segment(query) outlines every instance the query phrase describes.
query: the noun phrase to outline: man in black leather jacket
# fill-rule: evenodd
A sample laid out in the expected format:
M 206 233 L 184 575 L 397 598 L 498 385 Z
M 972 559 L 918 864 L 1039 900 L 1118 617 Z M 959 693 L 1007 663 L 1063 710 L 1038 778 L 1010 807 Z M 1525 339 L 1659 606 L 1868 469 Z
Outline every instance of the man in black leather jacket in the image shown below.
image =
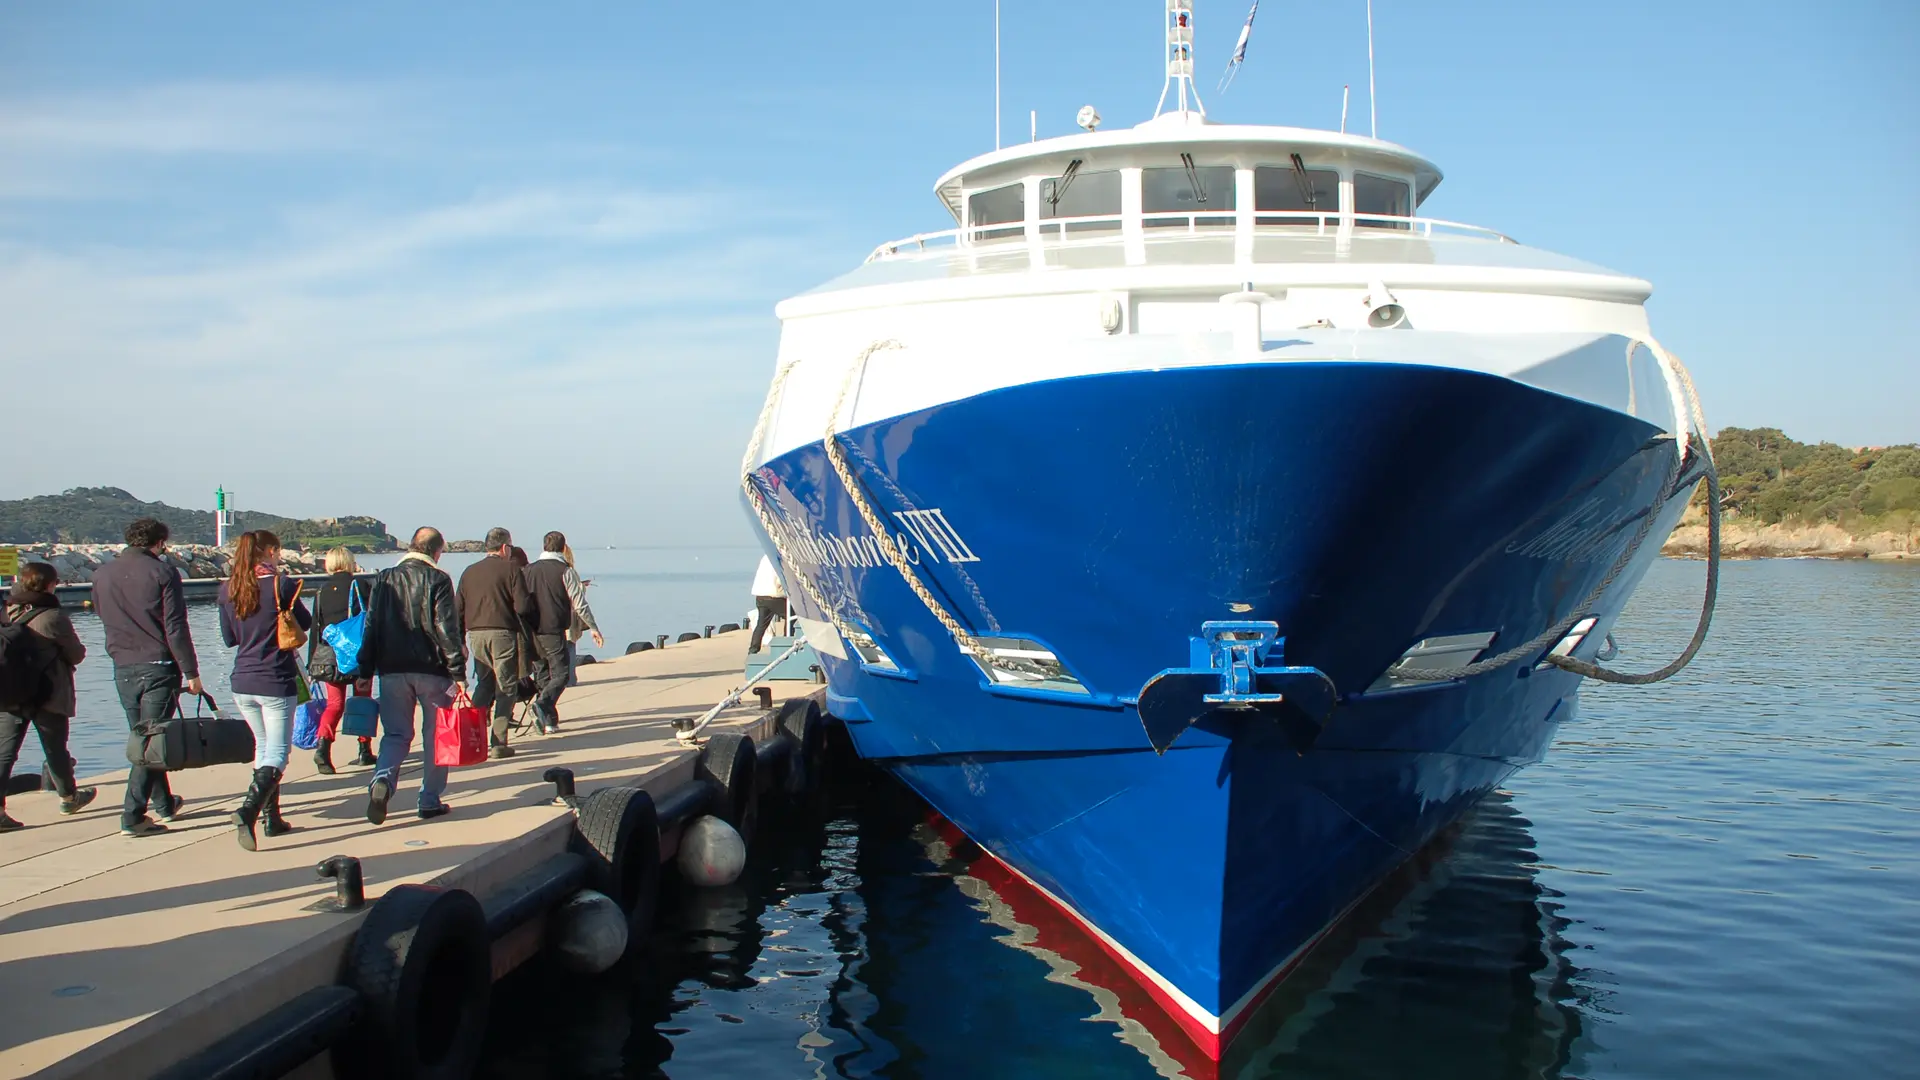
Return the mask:
M 434 764 L 435 710 L 452 704 L 455 686 L 463 681 L 467 663 L 463 632 L 451 578 L 436 565 L 446 543 L 438 530 L 424 526 L 415 532 L 408 551 L 397 565 L 379 574 L 368 600 L 360 670 L 378 675 L 378 703 L 383 733 L 370 790 L 367 819 L 376 826 L 384 822 L 401 766 L 412 745 L 418 720 L 424 758 L 417 816 L 426 821 L 450 812 L 441 798 L 447 780 L 447 767 Z

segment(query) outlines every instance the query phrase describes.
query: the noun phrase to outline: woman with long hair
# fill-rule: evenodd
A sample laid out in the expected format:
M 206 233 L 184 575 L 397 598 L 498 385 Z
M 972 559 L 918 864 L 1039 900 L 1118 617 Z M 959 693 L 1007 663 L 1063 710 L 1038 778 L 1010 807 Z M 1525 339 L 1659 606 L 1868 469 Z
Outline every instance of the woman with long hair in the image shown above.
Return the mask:
M 353 555 L 342 546 L 327 551 L 324 565 L 330 577 L 316 590 L 307 666 L 308 674 L 325 694 L 325 704 L 317 725 L 319 742 L 313 758 L 317 771 L 328 776 L 336 773 L 330 755 L 349 696 L 371 697 L 373 680 L 354 671 L 340 671 L 334 649 L 324 640 L 324 629 L 366 609 L 368 585 L 356 580 L 358 567 Z M 371 766 L 376 763 L 368 738 L 358 738 L 359 752 L 354 764 Z
M 282 576 L 278 564 L 282 544 L 272 532 L 260 530 L 242 534 L 236 546 L 231 574 L 219 593 L 220 626 L 224 642 L 236 651 L 230 684 L 238 710 L 253 732 L 256 748 L 253 782 L 232 819 L 241 848 L 256 850 L 255 824 L 264 811 L 266 836 L 278 836 L 293 829 L 280 814 L 279 783 L 287 764 L 299 674 L 296 652 L 313 620 L 300 598 L 300 582 Z M 283 616 L 300 628 L 291 635 L 302 639 L 288 647 L 288 635 L 282 632 Z

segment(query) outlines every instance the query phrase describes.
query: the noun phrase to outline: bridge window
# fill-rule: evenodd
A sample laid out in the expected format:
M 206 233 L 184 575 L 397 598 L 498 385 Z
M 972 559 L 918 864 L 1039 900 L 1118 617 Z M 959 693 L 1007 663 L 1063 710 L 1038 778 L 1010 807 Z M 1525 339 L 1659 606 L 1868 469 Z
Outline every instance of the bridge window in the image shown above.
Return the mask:
M 1354 180 L 1355 215 L 1383 215 L 1406 218 L 1411 212 L 1410 187 L 1405 181 L 1380 177 L 1356 172 Z M 1359 227 L 1406 229 L 1410 227 L 1408 222 L 1371 221 L 1358 216 L 1354 224 Z
M 968 224 L 981 231 L 975 234 L 981 239 L 1019 234 L 1022 230 L 1025 216 L 1025 184 L 1017 183 L 972 194 L 968 200 Z M 1012 223 L 1010 228 L 987 229 L 982 226 L 1006 225 Z
M 1261 224 L 1318 225 L 1318 220 L 1308 214 L 1338 214 L 1340 210 L 1339 173 L 1330 169 L 1282 166 L 1255 168 L 1256 221 Z
M 1235 169 L 1231 166 L 1194 167 L 1189 156 L 1182 154 L 1183 164 L 1178 167 L 1144 169 L 1142 173 L 1142 211 L 1150 217 L 1144 223 L 1145 227 L 1188 227 L 1189 217 L 1153 219 L 1154 214 L 1200 215 L 1195 219 L 1199 225 L 1231 225 L 1236 204 Z
M 1080 168 L 1080 161 L 1076 158 L 1060 176 L 1041 180 L 1039 215 L 1042 219 L 1097 217 L 1116 219 L 1107 221 L 1070 223 L 1064 226 L 1069 231 L 1098 230 L 1117 230 L 1119 226 L 1117 219 L 1121 212 L 1121 174 L 1117 171 L 1086 172 Z

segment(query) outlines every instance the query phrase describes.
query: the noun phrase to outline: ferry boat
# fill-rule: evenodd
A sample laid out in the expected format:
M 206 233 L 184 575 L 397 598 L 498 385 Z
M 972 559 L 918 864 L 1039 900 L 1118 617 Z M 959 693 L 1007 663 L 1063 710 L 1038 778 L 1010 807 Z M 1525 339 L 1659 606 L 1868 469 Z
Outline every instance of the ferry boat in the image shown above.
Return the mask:
M 1581 677 L 1568 669 L 1610 650 L 1609 628 L 1711 465 L 1690 378 L 1649 331 L 1647 281 L 1520 244 L 1494 230 L 1421 215 L 1443 178 L 1436 164 L 1404 146 L 1347 132 L 1213 122 L 1193 86 L 1192 0 L 1166 0 L 1168 78 L 1156 116 L 1132 128 L 1102 129 L 1095 109 L 1081 110 L 1082 133 L 1002 148 L 956 165 L 934 187 L 954 227 L 881 244 L 861 266 L 776 308 L 783 325 L 774 377 L 744 460 L 742 490 L 853 743 L 1089 932 L 1207 1055 L 1217 1059 L 1252 1009 L 1320 936 L 1441 829 L 1543 751 L 1573 710 Z

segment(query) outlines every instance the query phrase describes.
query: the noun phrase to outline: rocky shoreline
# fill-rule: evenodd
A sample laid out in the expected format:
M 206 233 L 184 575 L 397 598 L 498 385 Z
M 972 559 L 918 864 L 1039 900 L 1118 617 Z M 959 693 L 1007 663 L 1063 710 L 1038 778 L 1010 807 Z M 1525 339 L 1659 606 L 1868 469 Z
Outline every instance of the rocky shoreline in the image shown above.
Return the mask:
M 90 583 L 95 572 L 123 549 L 121 545 L 56 544 L 52 545 L 22 545 L 19 550 L 21 563 L 37 561 L 50 563 L 58 569 L 61 584 Z M 186 578 L 225 578 L 231 571 L 232 551 L 207 545 L 176 545 L 170 547 L 164 558 Z M 287 550 L 282 553 L 281 564 L 287 572 L 297 574 L 324 573 L 324 553 Z
M 1837 525 L 1751 524 L 1737 519 L 1722 521 L 1722 558 L 1733 559 L 1778 558 L 1807 558 L 1897 560 L 1920 560 L 1920 545 L 1913 544 L 1913 537 L 1890 531 L 1858 536 Z M 1692 510 L 1662 548 L 1663 556 L 1703 558 L 1707 555 L 1708 537 L 1704 516 Z

